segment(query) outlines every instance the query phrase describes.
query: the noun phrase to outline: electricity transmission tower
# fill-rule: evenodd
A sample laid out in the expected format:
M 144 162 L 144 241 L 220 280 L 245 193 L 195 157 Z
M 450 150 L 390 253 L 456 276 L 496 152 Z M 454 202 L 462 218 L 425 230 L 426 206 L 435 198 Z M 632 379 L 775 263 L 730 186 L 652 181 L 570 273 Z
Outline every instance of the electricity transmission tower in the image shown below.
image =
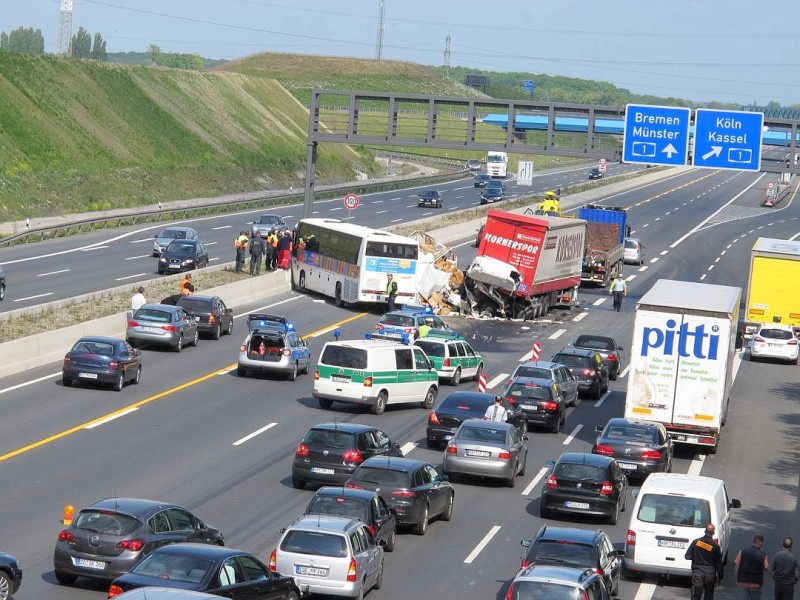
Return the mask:
M 382 57 L 383 40 L 385 25 L 385 0 L 379 0 L 379 20 L 376 43 L 376 60 L 380 61 Z
M 57 42 L 56 54 L 65 56 L 70 53 L 72 22 L 73 0 L 60 0 L 60 15 Z
M 444 53 L 443 73 L 445 77 L 450 77 L 450 69 L 451 47 L 451 37 L 449 31 L 446 39 L 446 43 Z

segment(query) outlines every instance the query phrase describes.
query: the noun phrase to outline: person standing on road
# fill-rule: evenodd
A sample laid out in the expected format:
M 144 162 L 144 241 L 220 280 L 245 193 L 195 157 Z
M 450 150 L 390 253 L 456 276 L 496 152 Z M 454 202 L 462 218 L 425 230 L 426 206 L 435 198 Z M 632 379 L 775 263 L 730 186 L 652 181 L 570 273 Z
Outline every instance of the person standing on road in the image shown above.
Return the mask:
M 252 234 L 252 238 L 249 244 L 250 262 L 249 272 L 251 276 L 260 274 L 262 256 L 263 256 L 265 249 L 265 242 L 257 231 Z
M 387 299 L 388 304 L 387 307 L 387 312 L 391 312 L 395 310 L 395 301 L 398 293 L 398 289 L 397 282 L 393 278 L 393 273 L 387 273 L 387 285 L 386 289 Z
M 616 312 L 620 312 L 622 303 L 622 298 L 627 295 L 627 283 L 620 272 L 612 281 L 608 292 L 613 296 L 613 307 Z
M 289 230 L 285 230 L 280 236 L 278 242 L 278 263 L 277 268 L 284 270 L 288 270 L 291 257 L 292 245 L 292 235 Z
M 494 399 L 494 403 L 488 407 L 482 420 L 496 421 L 494 422 L 507 422 L 508 418 L 508 413 L 506 409 L 503 405 L 503 397 L 497 394 Z
M 761 533 L 756 533 L 753 538 L 752 545 L 739 551 L 735 559 L 736 579 L 740 600 L 759 600 L 763 584 L 764 572 L 768 570 L 769 566 L 767 553 L 762 550 L 764 538 Z
M 689 546 L 684 558 L 691 561 L 691 600 L 713 600 L 716 583 L 722 581 L 724 574 L 722 560 L 722 554 L 719 544 L 714 540 L 715 528 L 714 524 L 706 524 L 704 536 L 693 541 Z
M 140 286 L 137 292 L 131 299 L 131 310 L 133 314 L 142 306 L 147 303 L 146 299 L 144 295 L 145 289 L 144 287 Z
M 245 261 L 245 253 L 248 243 L 248 238 L 245 231 L 241 231 L 235 242 L 236 257 L 235 272 L 243 272 Z
M 265 266 L 266 270 L 273 271 L 275 270 L 277 261 L 277 253 L 278 239 L 276 231 L 273 227 L 267 235 L 265 251 Z
M 795 586 L 800 580 L 800 565 L 796 556 L 792 553 L 791 549 L 793 544 L 792 538 L 787 536 L 783 540 L 783 549 L 775 554 L 772 561 L 772 568 L 770 572 L 774 582 L 774 594 L 775 600 L 793 600 Z

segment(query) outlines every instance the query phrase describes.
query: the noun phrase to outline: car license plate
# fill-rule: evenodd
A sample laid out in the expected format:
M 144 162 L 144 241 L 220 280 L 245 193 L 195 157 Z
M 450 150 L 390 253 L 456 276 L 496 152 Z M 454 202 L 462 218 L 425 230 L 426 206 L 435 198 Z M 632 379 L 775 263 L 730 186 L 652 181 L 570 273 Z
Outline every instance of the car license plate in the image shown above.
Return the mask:
M 679 541 L 680 540 L 658 539 L 658 546 L 661 547 L 681 549 L 685 548 L 685 542 Z
M 565 501 L 564 504 L 565 508 L 580 509 L 589 509 L 590 507 L 589 503 L 576 502 L 572 501 Z
M 180 267 L 180 265 L 169 265 L 169 268 L 172 269 L 179 269 Z
M 330 379 L 334 382 L 343 383 L 349 383 L 351 380 L 351 378 L 346 376 L 342 376 L 332 375 Z
M 625 470 L 637 470 L 638 466 L 635 464 L 619 462 L 618 464 L 620 468 L 624 469 Z
M 91 379 L 97 379 L 98 375 L 94 373 L 79 373 L 78 377 L 80 378 Z
M 676 441 L 686 441 L 686 435 L 677 434 L 675 435 L 671 435 L 672 439 Z
M 479 457 L 483 457 L 485 458 L 490 456 L 490 452 L 488 451 L 477 450 L 467 449 L 465 452 L 466 456 Z
M 162 330 L 161 328 L 157 327 L 148 327 L 146 326 L 142 328 L 144 331 L 157 332 L 161 332 Z
M 521 403 L 520 408 L 524 410 L 536 411 L 537 410 L 537 406 L 529 404 L 522 404 Z
M 328 573 L 328 568 L 312 567 L 311 566 L 295 565 L 295 574 L 299 575 L 303 575 L 317 577 L 327 577 Z
M 76 566 L 94 569 L 100 570 L 104 570 L 106 567 L 106 563 L 102 561 L 91 560 L 79 558 L 75 558 L 74 561 Z
M 329 475 L 331 475 L 335 474 L 335 470 L 329 468 L 311 467 L 310 470 L 313 473 Z

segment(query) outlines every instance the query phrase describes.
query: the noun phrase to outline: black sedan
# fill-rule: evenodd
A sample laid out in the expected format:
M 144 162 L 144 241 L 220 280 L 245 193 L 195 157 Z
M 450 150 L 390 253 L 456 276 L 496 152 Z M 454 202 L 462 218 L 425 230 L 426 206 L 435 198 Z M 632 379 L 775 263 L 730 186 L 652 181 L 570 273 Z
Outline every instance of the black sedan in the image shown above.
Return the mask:
M 609 524 L 616 525 L 620 512 L 626 509 L 628 486 L 627 478 L 615 459 L 595 454 L 569 452 L 561 455 L 557 461 L 548 461 L 547 465 L 550 469 L 543 486 L 540 501 L 540 517 L 550 518 L 557 513 L 601 517 L 605 517 Z
M 382 496 L 390 508 L 394 510 L 399 524 L 412 527 L 412 531 L 418 535 L 425 535 L 430 521 L 437 516 L 444 521 L 451 521 L 454 498 L 454 487 L 430 463 L 414 459 L 377 456 L 369 459 L 360 465 L 345 485 L 349 488 L 364 489 L 377 492 Z
M 444 445 L 451 439 L 460 425 L 467 419 L 482 418 L 489 406 L 493 405 L 495 395 L 488 393 L 461 391 L 448 394 L 429 415 L 426 434 L 427 444 L 431 448 Z M 508 422 L 515 425 L 521 437 L 527 432 L 527 422 L 524 412 L 504 398 L 503 403 L 508 415 Z
M 326 486 L 319 489 L 306 508 L 304 515 L 325 515 L 342 516 L 355 518 L 365 523 L 370 531 L 378 541 L 383 540 L 385 552 L 393 552 L 396 544 L 396 535 L 397 521 L 394 513 L 388 506 L 385 500 L 376 492 L 361 489 Z
M 209 265 L 209 257 L 208 252 L 204 244 L 198 240 L 173 240 L 166 248 L 159 259 L 158 264 L 158 273 L 162 275 L 166 273 L 178 273 L 205 267 Z
M 622 367 L 624 348 L 618 344 L 614 338 L 602 335 L 588 334 L 582 334 L 571 344 L 576 348 L 592 350 L 600 354 L 606 362 L 609 372 L 609 379 L 613 381 L 617 379 Z
M 621 418 L 613 418 L 604 426 L 599 426 L 595 429 L 600 433 L 596 440 L 592 450 L 593 453 L 616 458 L 620 468 L 625 471 L 629 479 L 643 479 L 653 472 L 670 472 L 672 468 L 673 452 L 673 443 L 662 423 Z
M 483 206 L 483 204 L 494 203 L 502 201 L 504 198 L 504 192 L 503 188 L 498 186 L 492 187 L 486 186 L 481 195 L 480 202 Z
M 420 207 L 424 207 L 428 206 L 440 208 L 443 206 L 443 198 L 441 192 L 437 190 L 426 190 L 419 193 L 418 206 Z
M 589 174 L 589 179 L 592 180 L 596 179 L 600 179 L 604 177 L 604 173 L 599 167 L 596 167 L 592 168 Z
M 65 356 L 62 369 L 62 385 L 69 388 L 75 382 L 110 385 L 117 391 L 122 391 L 125 382 L 139 383 L 142 370 L 141 352 L 135 349 L 125 340 L 107 337 L 88 336 L 80 338 Z
M 481 187 L 485 187 L 489 181 L 493 181 L 490 175 L 483 173 L 475 176 L 474 181 L 474 187 L 478 188 Z
M 22 571 L 16 559 L 12 556 L 6 553 L 0 552 L 0 599 L 4 600 L 11 597 L 20 588 L 22 579 Z
M 157 586 L 206 592 L 238 600 L 274 599 L 289 600 L 298 600 L 301 594 L 292 577 L 272 572 L 254 556 L 240 550 L 204 544 L 182 543 L 165 546 L 153 552 L 129 571 L 112 582 L 107 597 L 113 598 L 127 591 L 148 586 Z
M 199 332 L 210 335 L 215 340 L 219 340 L 222 334 L 230 335 L 234 328 L 233 309 L 228 308 L 220 297 L 192 294 L 179 297 L 176 304 L 182 307 L 190 317 L 196 318 Z

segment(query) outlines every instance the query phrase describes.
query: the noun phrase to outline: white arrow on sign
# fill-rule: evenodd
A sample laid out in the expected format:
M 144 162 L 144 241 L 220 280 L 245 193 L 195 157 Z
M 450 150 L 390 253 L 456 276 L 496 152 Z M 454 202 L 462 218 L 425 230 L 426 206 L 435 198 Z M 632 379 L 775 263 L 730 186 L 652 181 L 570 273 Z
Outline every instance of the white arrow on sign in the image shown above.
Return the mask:
M 677 153 L 678 152 L 676 148 L 670 143 L 669 145 L 662 150 L 662 152 L 667 154 L 667 157 L 671 159 L 673 155 Z
M 702 160 L 706 160 L 712 156 L 714 156 L 719 157 L 721 153 L 723 148 L 720 146 L 711 146 L 711 150 L 702 156 Z

